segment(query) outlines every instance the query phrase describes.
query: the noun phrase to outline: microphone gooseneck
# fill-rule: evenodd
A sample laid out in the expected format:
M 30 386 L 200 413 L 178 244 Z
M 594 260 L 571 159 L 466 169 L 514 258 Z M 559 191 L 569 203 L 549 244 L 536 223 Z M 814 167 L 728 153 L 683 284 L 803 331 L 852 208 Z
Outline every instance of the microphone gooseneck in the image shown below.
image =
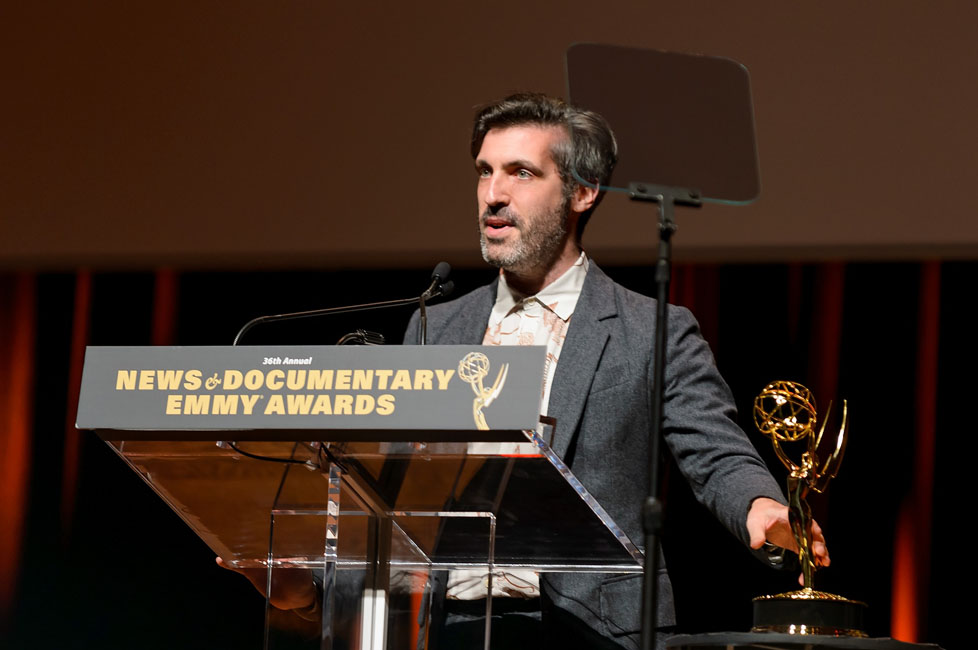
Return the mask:
M 357 305 L 328 308 L 261 316 L 255 318 L 249 321 L 237 332 L 232 345 L 237 346 L 245 334 L 255 326 L 265 323 L 338 314 L 409 305 L 420 303 L 422 318 L 422 339 L 424 335 L 423 330 L 426 324 L 425 313 L 425 302 L 433 298 L 450 294 L 454 287 L 453 283 L 446 280 L 451 271 L 451 267 L 445 262 L 440 262 L 434 269 L 430 285 L 419 297 L 415 297 Z

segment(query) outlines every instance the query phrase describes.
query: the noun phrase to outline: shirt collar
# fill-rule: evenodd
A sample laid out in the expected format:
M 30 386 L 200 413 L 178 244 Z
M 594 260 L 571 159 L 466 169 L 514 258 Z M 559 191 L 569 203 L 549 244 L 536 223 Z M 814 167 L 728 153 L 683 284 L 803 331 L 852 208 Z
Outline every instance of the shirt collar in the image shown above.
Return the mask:
M 525 296 L 509 286 L 503 273 L 500 274 L 495 303 L 492 312 L 493 317 L 501 320 L 517 306 L 524 301 L 536 300 L 566 322 L 572 315 L 579 298 L 589 266 L 589 260 L 583 250 L 580 256 L 562 275 L 533 296 Z

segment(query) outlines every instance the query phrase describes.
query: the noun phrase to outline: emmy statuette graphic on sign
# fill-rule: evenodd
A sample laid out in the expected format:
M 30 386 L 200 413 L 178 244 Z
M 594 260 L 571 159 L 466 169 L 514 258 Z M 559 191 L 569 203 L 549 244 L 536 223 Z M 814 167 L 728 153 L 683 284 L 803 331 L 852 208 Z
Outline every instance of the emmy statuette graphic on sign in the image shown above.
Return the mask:
M 458 376 L 465 382 L 470 384 L 476 396 L 473 401 L 473 417 L 478 430 L 490 430 L 482 410 L 492 404 L 498 396 L 504 385 L 508 373 L 509 363 L 503 364 L 491 388 L 484 388 L 483 379 L 489 374 L 489 359 L 484 354 L 477 352 L 468 353 L 459 363 Z
M 789 471 L 787 482 L 790 524 L 798 547 L 804 585 L 801 590 L 774 595 L 762 596 L 754 599 L 754 632 L 848 636 L 867 636 L 861 629 L 866 604 L 813 589 L 813 575 L 816 567 L 812 553 L 811 511 L 806 499 L 810 491 L 822 493 L 831 479 L 835 476 L 841 463 L 847 442 L 847 406 L 844 400 L 840 428 L 832 441 L 825 436 L 828 413 L 816 433 L 817 410 L 814 398 L 810 390 L 796 382 L 778 381 L 767 385 L 754 401 L 754 421 L 759 430 L 771 440 L 777 456 Z

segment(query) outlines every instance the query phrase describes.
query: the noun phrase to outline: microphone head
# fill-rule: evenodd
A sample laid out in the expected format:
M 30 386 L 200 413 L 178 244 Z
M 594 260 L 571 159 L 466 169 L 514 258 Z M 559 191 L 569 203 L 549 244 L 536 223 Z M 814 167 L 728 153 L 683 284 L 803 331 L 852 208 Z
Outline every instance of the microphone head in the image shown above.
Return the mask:
M 451 266 L 446 262 L 442 261 L 437 264 L 431 276 L 432 280 L 438 280 L 443 282 L 447 279 L 451 272 Z
M 441 297 L 447 297 L 451 295 L 454 289 L 454 282 L 449 280 L 450 281 L 443 282 L 440 286 L 440 293 Z

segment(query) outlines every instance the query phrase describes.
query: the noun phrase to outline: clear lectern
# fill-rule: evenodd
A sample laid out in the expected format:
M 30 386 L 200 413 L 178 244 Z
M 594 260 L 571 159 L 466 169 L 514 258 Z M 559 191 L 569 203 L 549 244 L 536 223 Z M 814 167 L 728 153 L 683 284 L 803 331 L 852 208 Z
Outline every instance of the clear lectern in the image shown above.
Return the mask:
M 364 348 L 270 346 L 178 348 L 90 347 L 87 352 L 77 426 L 96 431 L 200 537 L 219 557 L 239 568 L 268 569 L 268 585 L 277 571 L 290 571 L 315 583 L 319 600 L 314 607 L 290 618 L 267 605 L 265 648 L 282 648 L 302 637 L 318 648 L 426 648 L 444 591 L 444 570 L 475 569 L 485 573 L 486 613 L 492 612 L 492 580 L 507 570 L 641 573 L 643 556 L 548 446 L 550 427 L 537 421 L 544 349 L 467 346 Z

